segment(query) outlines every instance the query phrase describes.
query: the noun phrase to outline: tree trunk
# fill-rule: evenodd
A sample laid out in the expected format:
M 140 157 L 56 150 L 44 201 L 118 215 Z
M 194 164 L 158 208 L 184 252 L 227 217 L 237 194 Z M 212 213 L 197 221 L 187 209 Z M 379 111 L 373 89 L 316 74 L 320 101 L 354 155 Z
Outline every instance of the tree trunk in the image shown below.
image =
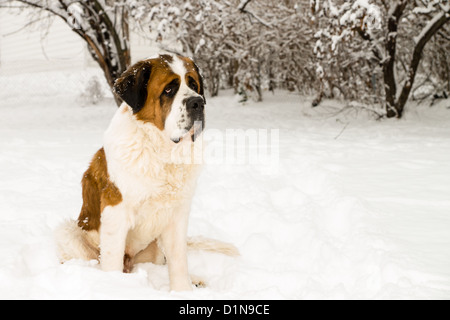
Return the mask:
M 107 82 L 112 91 L 116 79 L 131 65 L 131 58 L 129 44 L 129 16 L 128 7 L 124 2 L 118 1 L 112 2 L 112 7 L 106 7 L 97 0 L 76 1 L 56 0 L 52 1 L 16 0 L 32 7 L 47 11 L 64 20 L 74 32 L 80 36 L 87 44 L 91 55 L 103 71 Z M 71 10 L 71 5 L 79 5 L 82 9 L 81 21 L 77 21 Z M 120 98 L 114 95 L 116 103 L 119 107 L 122 102 Z
M 98 63 L 104 72 L 106 80 L 112 92 L 114 86 L 115 80 L 121 76 L 131 64 L 131 57 L 129 47 L 129 35 L 128 8 L 124 5 L 116 8 L 115 15 L 115 19 L 120 20 L 119 24 L 117 21 L 112 22 L 107 12 L 107 8 L 103 8 L 101 4 L 96 0 L 87 0 L 88 6 L 93 10 L 89 11 L 89 22 L 95 32 L 96 40 L 98 41 L 87 40 L 89 37 L 86 31 L 81 30 L 82 34 L 78 30 L 72 29 L 84 39 L 86 39 L 92 56 Z M 114 97 L 117 105 L 120 106 L 122 102 L 120 98 L 114 94 Z
M 388 28 L 389 33 L 386 43 L 386 51 L 389 56 L 386 60 L 383 66 L 386 98 L 386 110 L 388 118 L 402 118 L 405 106 L 408 100 L 416 78 L 417 71 L 421 61 L 424 48 L 430 40 L 450 19 L 450 10 L 440 12 L 429 22 L 415 41 L 416 43 L 406 77 L 406 81 L 400 91 L 398 91 L 395 75 L 396 44 L 398 25 L 408 1 L 400 1 L 393 10 L 393 14 L 389 17 Z
M 396 101 L 397 85 L 395 74 L 395 65 L 397 45 L 397 35 L 399 22 L 407 5 L 407 1 L 404 0 L 397 3 L 395 8 L 393 8 L 391 16 L 388 17 L 388 32 L 387 39 L 385 44 L 386 52 L 388 56 L 385 60 L 383 66 L 383 71 L 385 88 L 387 117 L 390 118 L 396 117 L 400 118 L 402 116 L 401 111 L 397 109 Z
M 416 40 L 416 44 L 411 61 L 409 68 L 409 71 L 407 75 L 407 79 L 400 94 L 398 99 L 397 99 L 395 107 L 401 118 L 401 116 L 410 94 L 415 81 L 416 74 L 422 58 L 423 51 L 426 45 L 432 37 L 436 34 L 438 30 L 446 24 L 450 19 L 449 12 L 442 12 L 434 17 L 425 28 L 420 36 Z

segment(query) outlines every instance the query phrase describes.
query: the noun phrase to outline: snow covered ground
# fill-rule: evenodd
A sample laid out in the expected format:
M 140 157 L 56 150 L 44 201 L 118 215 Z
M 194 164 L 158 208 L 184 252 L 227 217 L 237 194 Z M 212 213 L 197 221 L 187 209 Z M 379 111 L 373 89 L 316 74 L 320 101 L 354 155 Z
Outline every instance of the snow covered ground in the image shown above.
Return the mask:
M 1 77 L 0 110 L 0 299 L 341 299 L 450 299 L 450 112 L 448 99 L 433 107 L 409 107 L 404 120 L 374 121 L 363 113 L 343 113 L 333 116 L 341 103 L 326 100 L 320 108 L 310 109 L 310 100 L 284 92 L 266 94 L 264 103 L 248 103 L 242 106 L 231 93 L 223 93 L 221 97 L 208 99 L 208 128 L 224 133 L 229 129 L 279 129 L 278 156 L 269 168 L 246 163 L 232 165 L 208 163 L 203 167 L 192 209 L 189 234 L 210 237 L 234 243 L 241 251 L 242 257 L 232 258 L 204 252 L 191 252 L 189 258 L 191 273 L 203 277 L 209 286 L 190 293 L 170 293 L 167 266 L 138 265 L 132 274 L 103 273 L 95 262 L 74 261 L 60 266 L 55 253 L 52 231 L 64 219 L 77 217 L 81 204 L 81 177 L 94 153 L 102 144 L 102 135 L 116 109 L 109 98 L 96 106 L 83 106 L 76 102 L 78 92 L 71 86 L 70 75 L 58 75 L 50 85 L 63 82 L 63 89 L 56 87 L 53 91 L 37 90 L 40 85 L 48 87 L 48 78 L 36 74 L 26 77 Z

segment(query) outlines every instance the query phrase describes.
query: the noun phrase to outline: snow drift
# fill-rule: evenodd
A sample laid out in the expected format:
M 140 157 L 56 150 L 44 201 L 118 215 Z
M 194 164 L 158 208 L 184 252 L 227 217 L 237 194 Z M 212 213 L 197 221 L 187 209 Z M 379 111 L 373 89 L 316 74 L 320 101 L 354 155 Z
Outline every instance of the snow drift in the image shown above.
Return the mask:
M 279 92 L 274 96 L 267 94 L 265 102 L 242 105 L 230 92 L 218 98 L 208 99 L 208 127 L 222 133 L 229 129 L 279 129 L 278 160 L 275 167 L 255 166 L 246 161 L 230 165 L 209 163 L 203 168 L 192 208 L 189 235 L 209 237 L 236 244 L 242 256 L 233 258 L 203 251 L 190 252 L 189 259 L 191 273 L 204 279 L 208 287 L 189 293 L 170 293 L 167 266 L 140 264 L 129 274 L 101 272 L 97 262 L 73 261 L 60 265 L 56 253 L 52 230 L 64 220 L 77 217 L 81 204 L 81 177 L 92 155 L 102 145 L 102 135 L 115 111 L 114 102 L 108 99 L 96 106 L 81 106 L 72 95 L 46 96 L 37 92 L 20 99 L 18 86 L 11 86 L 8 92 L 0 92 L 0 299 L 362 299 L 446 299 L 450 297 L 450 182 L 450 113 L 448 100 L 433 108 L 409 106 L 403 120 L 375 121 L 364 114 L 334 114 L 341 106 L 338 102 L 328 101 L 318 108 L 311 109 L 309 100 L 297 95 Z M 9 77 L 8 82 L 24 83 L 28 79 Z

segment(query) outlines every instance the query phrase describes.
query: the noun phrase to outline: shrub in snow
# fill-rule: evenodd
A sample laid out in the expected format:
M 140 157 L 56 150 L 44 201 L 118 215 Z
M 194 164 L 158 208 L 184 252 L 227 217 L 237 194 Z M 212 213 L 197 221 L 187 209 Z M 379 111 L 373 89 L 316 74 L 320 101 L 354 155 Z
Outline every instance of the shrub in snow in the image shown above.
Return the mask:
M 85 105 L 94 105 L 100 102 L 104 98 L 105 94 L 104 90 L 100 81 L 97 76 L 93 76 L 88 82 L 84 90 L 81 94 L 80 97 L 80 102 L 84 104 Z

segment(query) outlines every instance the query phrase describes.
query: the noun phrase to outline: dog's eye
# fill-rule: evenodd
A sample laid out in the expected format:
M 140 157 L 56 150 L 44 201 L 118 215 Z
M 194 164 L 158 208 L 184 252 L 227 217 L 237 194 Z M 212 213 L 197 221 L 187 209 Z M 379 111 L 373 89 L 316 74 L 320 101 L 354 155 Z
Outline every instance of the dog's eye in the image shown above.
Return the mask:
M 198 92 L 198 86 L 195 80 L 191 77 L 189 77 L 189 86 L 193 91 Z
M 177 93 L 179 86 L 179 85 L 177 80 L 174 80 L 164 89 L 163 94 L 167 96 L 172 97 Z

